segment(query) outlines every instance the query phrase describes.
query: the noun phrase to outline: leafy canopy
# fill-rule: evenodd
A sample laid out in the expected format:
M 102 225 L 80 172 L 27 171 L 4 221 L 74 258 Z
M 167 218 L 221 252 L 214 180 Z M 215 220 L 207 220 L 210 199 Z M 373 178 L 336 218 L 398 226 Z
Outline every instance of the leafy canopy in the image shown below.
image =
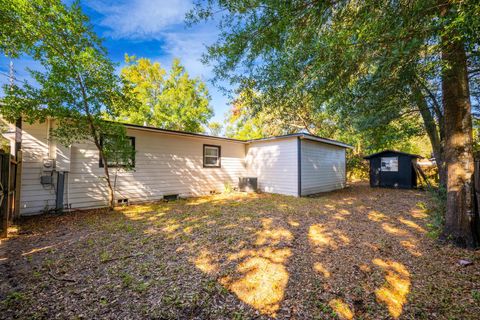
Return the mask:
M 174 59 L 170 71 L 167 73 L 158 62 L 152 62 L 148 59 L 125 55 L 127 66 L 122 69 L 122 78 L 132 84 L 134 92 L 141 105 L 138 109 L 120 113 L 118 119 L 132 123 L 142 125 L 146 124 L 166 129 L 194 132 L 204 132 L 209 120 L 213 115 L 213 111 L 210 105 L 210 98 L 206 84 L 197 78 L 191 78 L 178 59 Z
M 413 135 L 425 135 L 419 118 L 418 91 L 426 99 L 431 116 L 437 125 L 441 122 L 442 110 L 435 111 L 435 102 L 430 95 L 435 96 L 438 104 L 438 81 L 441 68 L 439 37 L 451 30 L 459 30 L 469 52 L 469 60 L 473 72 L 478 55 L 478 44 L 480 25 L 480 5 L 475 1 L 464 1 L 456 3 L 451 14 L 444 18 L 439 18 L 439 9 L 443 4 L 436 1 L 338 1 L 334 2 L 265 0 L 261 1 L 215 1 L 200 2 L 190 14 L 189 19 L 193 23 L 219 15 L 222 31 L 216 43 L 209 47 L 203 60 L 213 64 L 218 81 L 224 80 L 235 85 L 240 92 L 245 89 L 261 93 L 261 98 L 255 103 L 257 109 L 278 110 L 281 115 L 293 115 L 306 110 L 308 115 L 321 115 L 327 113 L 337 126 L 353 126 L 356 132 L 375 130 L 379 128 L 395 131 L 402 130 L 398 134 L 376 135 L 380 138 L 392 137 L 388 144 L 399 138 L 407 140 Z M 383 144 L 382 140 L 375 140 L 376 145 Z
M 42 65 L 43 71 L 29 71 L 36 84 L 26 83 L 22 86 L 16 85 L 12 88 L 6 87 L 3 102 L 2 113 L 9 121 L 13 122 L 20 117 L 29 122 L 44 121 L 49 118 L 55 118 L 55 126 L 53 133 L 59 141 L 66 145 L 85 140 L 92 141 L 96 146 L 103 162 L 114 154 L 111 150 L 115 150 L 115 155 L 125 155 L 124 163 L 128 163 L 128 158 L 134 152 L 129 144 L 120 143 L 125 141 L 125 130 L 123 126 L 105 121 L 104 116 L 115 118 L 119 112 L 135 107 L 135 101 L 132 97 L 129 84 L 115 74 L 115 65 L 108 59 L 106 50 L 92 28 L 87 17 L 82 11 L 77 1 L 70 6 L 65 5 L 59 0 L 46 0 L 32 1 L 12 0 L 2 20 L 6 21 L 8 34 L 1 37 L 2 45 L 0 49 L 7 53 L 18 54 L 23 52 L 31 56 Z M 110 207 L 114 205 L 114 193 L 107 165 L 105 167 L 105 176 L 109 189 Z M 110 143 L 102 143 L 103 136 L 108 136 Z M 10 46 L 7 40 L 18 41 Z M 124 148 L 126 152 L 118 152 L 119 148 Z

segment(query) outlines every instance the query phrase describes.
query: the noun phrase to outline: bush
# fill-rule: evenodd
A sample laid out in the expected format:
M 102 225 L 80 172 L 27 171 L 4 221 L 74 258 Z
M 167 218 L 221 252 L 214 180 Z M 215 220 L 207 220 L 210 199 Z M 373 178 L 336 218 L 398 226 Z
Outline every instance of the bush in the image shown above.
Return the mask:
M 438 238 L 444 226 L 445 220 L 447 193 L 444 187 L 435 187 L 427 188 L 427 192 L 429 193 L 432 200 L 427 208 L 427 212 L 429 216 L 430 221 L 428 225 L 430 229 L 430 233 L 433 237 Z
M 349 153 L 347 156 L 347 171 L 348 175 L 347 176 L 349 181 L 356 180 L 364 180 L 368 179 L 369 173 L 369 166 L 368 161 L 364 160 L 362 156 L 358 154 L 356 155 Z

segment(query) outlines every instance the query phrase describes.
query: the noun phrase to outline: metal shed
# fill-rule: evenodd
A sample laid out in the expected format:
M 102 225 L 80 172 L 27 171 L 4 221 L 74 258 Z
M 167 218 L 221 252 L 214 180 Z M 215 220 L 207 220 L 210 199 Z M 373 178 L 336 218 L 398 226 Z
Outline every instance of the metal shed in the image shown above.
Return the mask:
M 415 188 L 417 184 L 416 160 L 422 156 L 391 150 L 386 150 L 365 157 L 370 163 L 370 187 L 376 187 L 399 188 L 408 189 Z

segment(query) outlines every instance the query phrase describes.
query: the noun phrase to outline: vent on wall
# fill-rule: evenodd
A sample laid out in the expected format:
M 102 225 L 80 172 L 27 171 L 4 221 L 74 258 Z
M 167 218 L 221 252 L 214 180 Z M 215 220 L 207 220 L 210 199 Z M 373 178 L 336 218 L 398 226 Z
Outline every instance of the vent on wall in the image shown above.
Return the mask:
M 122 205 L 128 205 L 129 203 L 129 202 L 128 198 L 122 198 L 124 199 L 119 199 L 117 200 L 117 204 Z
M 174 194 L 170 195 L 164 195 L 163 198 L 164 201 L 172 201 L 177 200 L 179 195 L 177 194 Z

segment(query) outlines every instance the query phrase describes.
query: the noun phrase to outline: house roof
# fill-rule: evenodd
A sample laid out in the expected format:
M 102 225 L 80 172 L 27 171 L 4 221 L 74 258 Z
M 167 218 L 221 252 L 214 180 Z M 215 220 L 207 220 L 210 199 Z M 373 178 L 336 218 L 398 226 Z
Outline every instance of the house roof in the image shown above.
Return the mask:
M 313 135 L 304 133 L 297 133 L 284 135 L 258 139 L 243 140 L 209 135 L 182 131 L 163 129 L 155 127 L 137 125 L 133 124 L 121 123 L 128 128 L 147 131 L 151 131 L 168 134 L 184 136 L 190 136 L 200 138 L 206 138 L 210 139 L 223 140 L 240 143 L 245 143 L 243 144 L 265 141 L 295 137 L 300 137 L 301 139 L 305 139 L 324 143 L 338 146 L 346 148 L 353 148 L 351 146 L 342 142 Z
M 260 141 L 264 141 L 280 139 L 295 137 L 300 137 L 300 139 L 304 139 L 308 140 L 315 141 L 347 148 L 353 148 L 353 147 L 349 145 L 339 141 L 305 133 L 293 133 L 295 134 L 290 134 L 265 138 L 255 139 L 249 140 L 246 142 L 251 143 Z
M 364 157 L 364 159 L 369 159 L 375 157 L 376 157 L 383 154 L 388 152 L 393 153 L 404 155 L 416 158 L 423 158 L 423 157 L 419 155 L 402 152 L 394 150 L 383 150 L 385 151 L 378 152 Z
M 129 128 L 147 131 L 151 131 L 168 134 L 186 136 L 191 136 L 195 137 L 213 139 L 224 140 L 241 143 L 245 143 L 248 141 L 236 139 L 209 135 L 204 134 L 187 132 L 183 131 L 171 130 L 167 129 L 163 129 L 156 127 L 136 125 L 135 124 L 121 123 L 122 124 Z

